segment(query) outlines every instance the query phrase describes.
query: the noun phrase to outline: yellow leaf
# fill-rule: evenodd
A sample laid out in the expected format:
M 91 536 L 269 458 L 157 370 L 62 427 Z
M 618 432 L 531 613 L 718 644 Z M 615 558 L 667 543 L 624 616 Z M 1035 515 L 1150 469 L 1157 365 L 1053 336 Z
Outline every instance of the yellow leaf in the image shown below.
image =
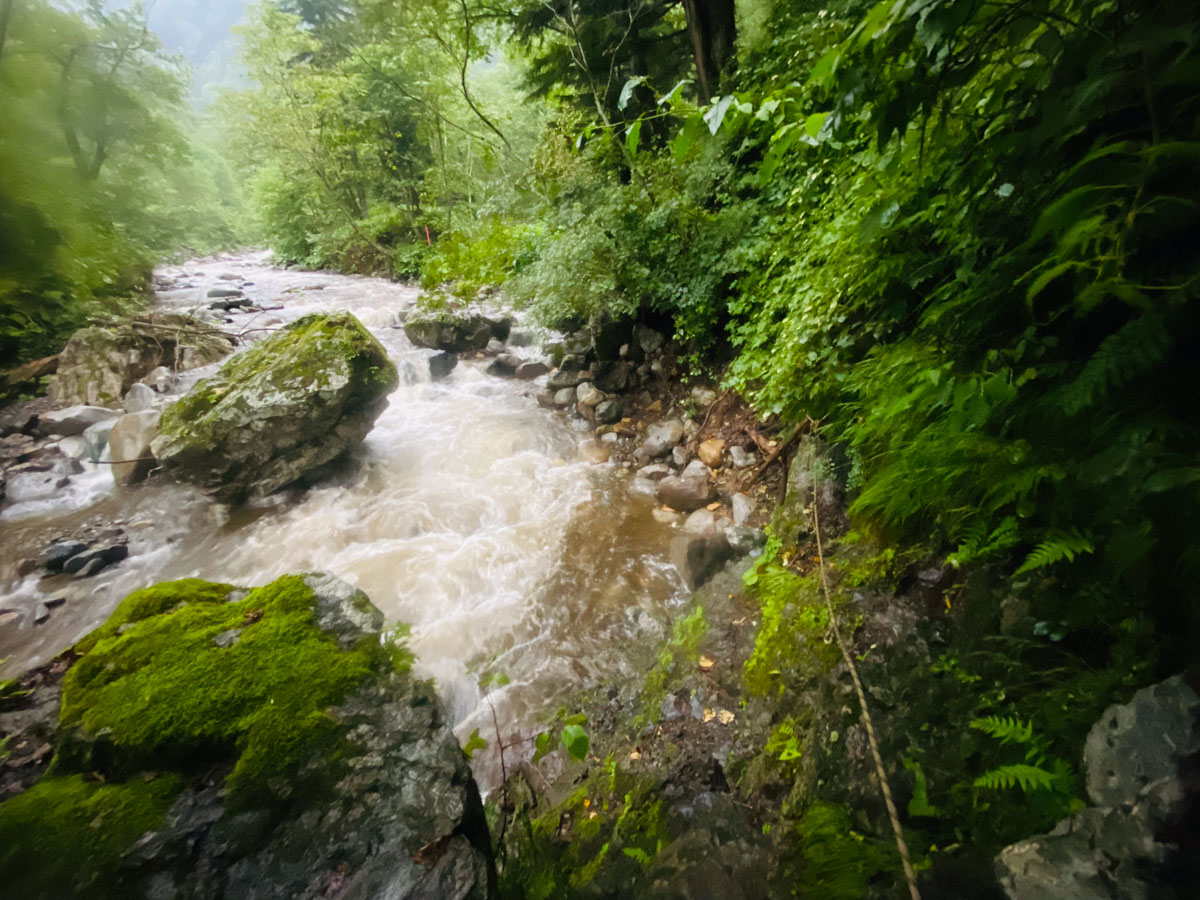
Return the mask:
M 642 757 L 639 751 L 635 749 L 630 752 L 628 756 L 629 760 L 638 760 Z
M 704 671 L 710 671 L 714 666 L 716 661 L 706 656 L 702 655 L 698 661 L 699 668 Z
M 716 717 L 716 713 L 710 708 L 706 708 L 703 713 L 703 721 L 706 723 L 710 721 Z
M 728 725 L 735 720 L 735 714 L 731 711 L 723 709 L 719 711 L 717 718 L 722 725 Z

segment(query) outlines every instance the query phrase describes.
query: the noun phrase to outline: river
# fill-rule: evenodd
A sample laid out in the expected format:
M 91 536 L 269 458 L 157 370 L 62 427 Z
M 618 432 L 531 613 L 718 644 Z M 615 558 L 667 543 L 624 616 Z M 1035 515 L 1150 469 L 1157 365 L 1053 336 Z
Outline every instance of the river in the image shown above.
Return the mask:
M 272 268 L 264 253 L 195 261 L 159 270 L 178 285 L 157 295 L 158 308 L 181 311 L 206 306 L 208 289 L 245 283 L 245 294 L 270 313 L 233 315 L 228 331 L 270 328 L 307 313 L 350 310 L 378 337 L 401 372 L 401 383 L 374 428 L 341 473 L 329 483 L 238 508 L 217 504 L 194 488 L 157 477 L 135 487 L 116 489 L 106 466 L 91 464 L 53 497 L 6 506 L 0 514 L 0 607 L 30 610 L 40 599 L 68 598 L 42 626 L 26 615 L 20 625 L 0 631 L 1 670 L 9 674 L 53 657 L 103 621 L 128 592 L 162 580 L 191 576 L 255 586 L 288 572 L 326 570 L 362 588 L 393 624 L 407 623 L 419 675 L 433 679 L 461 738 L 476 728 L 490 741 L 493 705 L 506 735 L 532 729 L 574 690 L 610 679 L 640 678 L 685 592 L 665 556 L 672 530 L 652 518 L 650 499 L 630 489 L 628 476 L 617 466 L 589 462 L 584 450 L 595 439 L 584 424 L 536 405 L 537 384 L 486 376 L 483 361 L 463 360 L 446 379 L 430 380 L 427 350 L 413 347 L 396 323 L 396 313 L 415 304 L 418 289 L 384 280 Z M 109 524 L 126 529 L 131 557 L 92 579 L 18 577 L 18 561 L 35 556 L 54 538 Z M 482 691 L 478 681 L 486 674 L 502 674 L 509 683 Z M 185 386 L 211 370 L 199 370 L 184 377 Z

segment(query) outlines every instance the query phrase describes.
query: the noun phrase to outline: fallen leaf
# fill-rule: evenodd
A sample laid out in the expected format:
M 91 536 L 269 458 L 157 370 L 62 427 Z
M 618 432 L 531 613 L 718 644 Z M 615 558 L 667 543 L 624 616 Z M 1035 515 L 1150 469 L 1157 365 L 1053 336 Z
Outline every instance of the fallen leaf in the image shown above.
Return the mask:
M 713 511 L 721 508 L 722 504 L 718 501 L 716 501 L 707 505 L 706 509 Z
M 732 711 L 726 710 L 720 710 L 717 717 L 719 722 L 723 725 L 728 725 L 735 720 L 735 715 Z
M 698 667 L 703 671 L 709 671 L 715 666 L 715 660 L 703 655 L 698 660 Z
M 747 617 L 742 617 L 735 620 L 731 623 L 735 626 L 740 626 L 745 625 L 746 621 L 747 621 Z
M 630 752 L 628 756 L 629 760 L 638 760 L 642 757 L 639 751 L 635 749 Z
M 716 717 L 716 713 L 710 708 L 706 708 L 703 713 L 703 720 L 705 723 L 709 722 Z

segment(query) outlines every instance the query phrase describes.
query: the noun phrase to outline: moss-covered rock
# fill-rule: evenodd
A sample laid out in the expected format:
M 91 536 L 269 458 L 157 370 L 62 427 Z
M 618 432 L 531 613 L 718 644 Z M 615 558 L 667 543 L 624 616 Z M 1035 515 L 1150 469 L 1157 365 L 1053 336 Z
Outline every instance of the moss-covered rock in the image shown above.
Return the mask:
M 165 411 L 151 449 L 161 464 L 181 478 L 202 485 L 228 500 L 265 495 L 292 483 L 338 457 L 344 450 L 362 441 L 386 405 L 386 397 L 398 384 L 398 374 L 382 346 L 352 314 L 341 313 L 307 315 L 230 360 L 215 376 L 200 380 L 188 393 Z
M 494 880 L 481 803 L 463 756 L 428 685 L 411 679 L 410 657 L 382 635 L 383 617 L 363 593 L 328 575 L 286 576 L 253 591 L 191 579 L 161 584 L 129 595 L 108 621 L 76 646 L 80 656 L 64 680 L 55 758 L 45 777 L 30 790 L 0 805 L 0 881 L 22 897 L 306 897 L 488 897 Z
M 507 340 L 511 323 L 506 319 L 495 319 L 479 314 L 438 310 L 414 313 L 406 321 L 404 327 L 405 334 L 415 346 L 454 352 L 476 351 L 483 350 L 491 339 Z
M 84 404 L 117 408 L 130 387 L 157 367 L 164 366 L 183 371 L 214 363 L 233 351 L 233 340 L 210 325 L 185 315 L 172 313 L 156 313 L 140 316 L 117 325 L 81 329 L 73 335 L 59 356 L 57 373 L 51 383 L 49 393 L 51 400 L 59 406 Z

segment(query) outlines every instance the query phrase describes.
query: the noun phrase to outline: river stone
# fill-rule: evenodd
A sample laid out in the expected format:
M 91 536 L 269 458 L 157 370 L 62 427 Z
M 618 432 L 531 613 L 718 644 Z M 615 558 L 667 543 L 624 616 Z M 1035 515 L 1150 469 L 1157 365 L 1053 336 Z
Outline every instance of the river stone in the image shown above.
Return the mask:
M 677 419 L 673 419 L 651 425 L 647 432 L 647 437 L 642 446 L 642 448 L 650 458 L 656 458 L 668 454 L 677 443 L 682 439 L 684 431 L 683 423 Z
M 139 382 L 131 385 L 124 399 L 123 407 L 126 413 L 140 412 L 153 409 L 155 404 L 156 395 L 153 389 L 145 384 Z
M 52 435 L 69 436 L 81 434 L 89 427 L 101 422 L 114 420 L 119 414 L 113 410 L 103 407 L 84 405 L 76 405 L 61 409 L 39 414 L 37 430 L 41 435 Z
M 199 484 L 225 501 L 266 495 L 298 480 L 362 441 L 387 403 L 387 395 L 398 386 L 398 372 L 377 340 L 349 313 L 309 315 L 276 332 L 228 362 L 216 375 L 201 380 L 182 398 L 164 411 L 160 433 L 151 448 L 161 464 L 178 478 Z
M 596 405 L 595 410 L 595 420 L 597 424 L 614 424 L 620 420 L 624 411 L 624 405 L 620 400 L 610 399 L 605 399 Z
M 560 408 L 565 408 L 574 405 L 576 401 L 576 387 L 565 387 L 553 392 L 553 406 Z
M 549 367 L 546 363 L 537 361 L 523 363 L 517 367 L 516 373 L 516 377 L 522 380 L 533 380 L 549 372 Z
M 457 366 L 459 359 L 458 354 L 446 351 L 431 356 L 428 363 L 431 377 L 436 380 L 447 377 L 453 369 Z
M 738 526 L 743 525 L 754 511 L 755 504 L 750 496 L 741 492 L 733 494 L 731 498 L 732 515 L 734 524 Z
M 713 498 L 714 494 L 712 485 L 707 475 L 699 476 L 687 473 L 677 476 L 668 476 L 657 482 L 656 497 L 662 503 L 681 512 L 690 512 L 708 504 Z
M 661 333 L 645 325 L 639 324 L 633 328 L 633 339 L 645 355 L 649 356 L 655 353 L 663 347 L 665 339 Z
M 724 535 L 717 533 L 706 534 L 681 534 L 672 539 L 669 550 L 670 561 L 675 566 L 688 589 L 694 590 L 710 578 L 721 566 L 734 555 Z
M 589 382 L 584 381 L 577 386 L 577 402 L 586 407 L 594 407 L 605 399 L 605 394 L 597 389 Z
M 495 874 L 482 802 L 470 770 L 430 685 L 410 675 L 410 664 L 392 655 L 382 633 L 383 616 L 360 591 L 326 574 L 286 577 L 252 592 L 190 579 L 158 585 L 130 596 L 101 630 L 79 642 L 80 658 L 66 674 L 59 730 L 53 738 L 55 771 L 31 789 L 28 804 L 0 803 L 0 834 L 21 836 L 0 855 L 0 881 L 12 897 L 119 896 L 136 900 L 232 898 L 243 900 L 377 900 L 487 900 L 495 894 Z M 91 841 L 91 829 L 66 828 L 54 817 L 72 814 L 48 801 L 66 788 L 66 797 L 95 798 L 89 818 L 105 829 L 106 842 Z M 270 710 L 298 726 L 285 732 L 288 742 L 268 742 L 254 729 L 278 729 Z M 139 625 L 118 642 L 100 640 L 134 621 Z M 183 660 L 158 634 L 187 647 Z M 185 665 L 193 666 L 180 681 L 168 677 Z M 148 802 L 153 797 L 152 816 L 137 810 Z M 63 875 L 63 854 L 76 864 Z M 263 761 L 251 754 L 279 753 Z
M 404 331 L 409 340 L 416 346 L 453 352 L 482 351 L 492 339 L 504 340 L 507 336 L 510 325 L 506 320 L 496 320 L 482 315 L 441 311 L 434 313 L 413 310 L 404 324 Z
M 243 296 L 243 292 L 239 289 L 227 288 L 214 288 L 207 292 L 207 298 L 239 298 Z
M 499 377 L 509 377 L 515 375 L 518 367 L 521 363 L 520 358 L 511 354 L 501 353 L 486 368 L 486 374 Z
M 723 460 L 725 448 L 725 441 L 719 438 L 714 438 L 701 442 L 697 449 L 697 456 L 703 463 L 711 468 L 719 468 Z
M 85 404 L 116 408 L 131 385 L 147 376 L 154 369 L 165 366 L 182 371 L 210 364 L 228 355 L 233 350 L 233 339 L 216 329 L 192 317 L 180 314 L 155 313 L 137 317 L 115 326 L 86 328 L 74 333 L 60 355 L 58 371 L 50 385 L 49 396 L 56 405 Z
M 733 466 L 739 468 L 747 467 L 755 464 L 756 458 L 753 452 L 747 451 L 744 447 L 735 444 L 729 447 L 729 453 L 731 460 Z
M 161 414 L 153 409 L 127 414 L 116 421 L 108 436 L 108 448 L 112 461 L 110 468 L 114 481 L 119 485 L 129 485 L 142 481 L 154 466 L 154 456 L 150 444 L 157 434 Z
M 560 369 L 550 375 L 547 379 L 546 384 L 547 388 L 554 391 L 558 391 L 567 388 L 574 388 L 582 382 L 583 378 L 578 371 L 571 371 Z
M 96 423 L 85 430 L 82 435 L 83 443 L 83 455 L 93 462 L 99 462 L 104 458 L 111 431 L 117 420 L 113 418 L 106 421 Z

